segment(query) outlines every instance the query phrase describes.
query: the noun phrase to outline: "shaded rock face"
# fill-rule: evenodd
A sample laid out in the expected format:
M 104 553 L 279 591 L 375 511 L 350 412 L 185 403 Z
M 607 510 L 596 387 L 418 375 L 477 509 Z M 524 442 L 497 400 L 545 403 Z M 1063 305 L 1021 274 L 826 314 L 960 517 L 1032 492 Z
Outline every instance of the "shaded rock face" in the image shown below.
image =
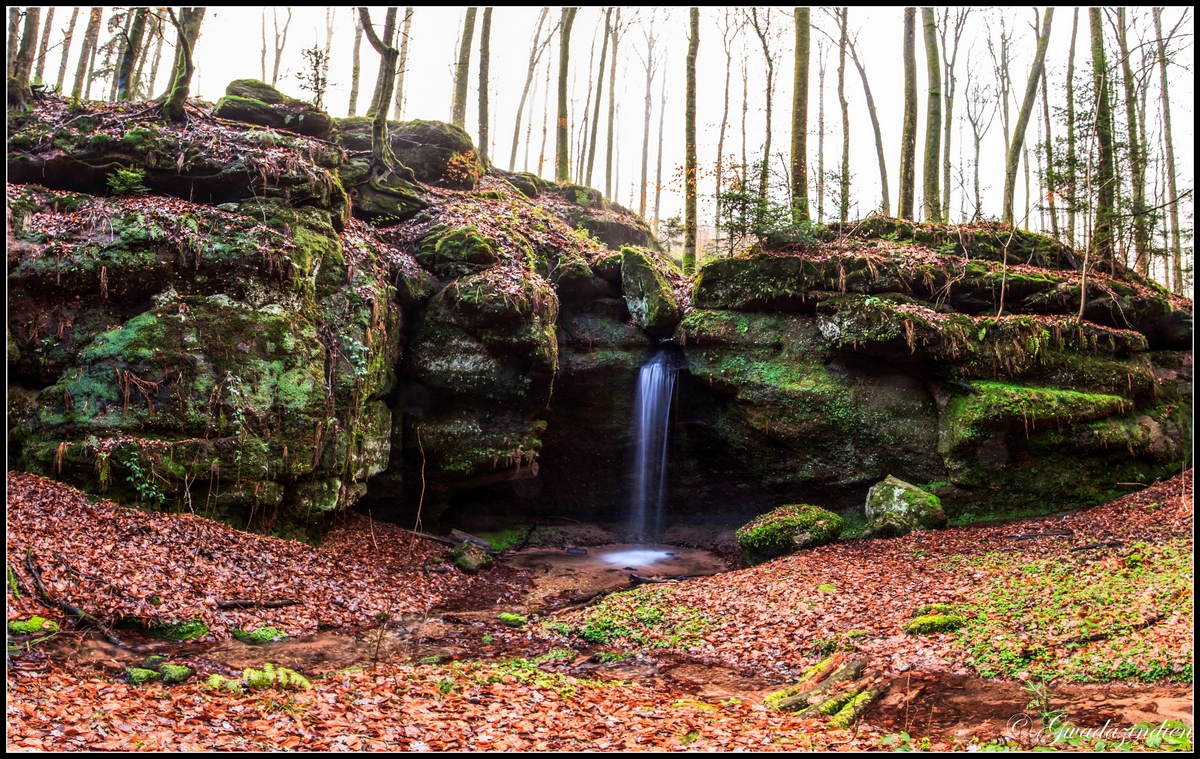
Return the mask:
M 672 416 L 668 505 L 677 520 L 745 520 L 786 502 L 841 510 L 860 507 L 870 486 L 895 473 L 941 498 L 946 513 L 1084 505 L 1123 491 L 1117 483 L 1152 480 L 1191 458 L 1191 307 L 1144 283 L 1089 274 L 1086 294 L 1067 250 L 1035 235 L 1020 236 L 1021 255 L 1044 266 L 998 261 L 987 229 L 962 239 L 941 228 L 883 226 L 860 239 L 712 261 L 689 283 L 660 255 L 645 223 L 587 189 L 501 172 L 481 174 L 466 133 L 432 122 L 407 122 L 392 129 L 393 148 L 425 186 L 382 185 L 353 151 L 369 149 L 369 123 L 339 121 L 333 146 L 295 134 L 198 119 L 185 127 L 122 118 L 113 105 L 77 114 L 52 98 L 29 114 L 9 116 L 9 466 L 37 471 L 125 501 L 181 508 L 280 531 L 360 503 L 379 517 L 426 524 L 474 513 L 497 519 L 552 515 L 621 521 L 628 511 L 627 453 L 638 370 L 671 337 L 682 364 Z M 275 107 L 287 102 L 258 82 L 234 82 L 229 94 Z

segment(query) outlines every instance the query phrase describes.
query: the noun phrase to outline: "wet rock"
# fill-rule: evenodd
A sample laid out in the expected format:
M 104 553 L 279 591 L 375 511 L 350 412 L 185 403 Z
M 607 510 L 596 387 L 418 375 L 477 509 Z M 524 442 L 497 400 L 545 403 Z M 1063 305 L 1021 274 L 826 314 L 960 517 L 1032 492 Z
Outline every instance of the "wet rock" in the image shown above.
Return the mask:
M 623 293 L 634 323 L 645 332 L 654 336 L 663 337 L 673 334 L 680 318 L 680 310 L 673 291 L 666 277 L 655 267 L 648 255 L 632 248 L 625 248 L 621 250 L 622 257 L 621 272 Z
M 480 547 L 470 543 L 461 543 L 451 551 L 455 566 L 468 574 L 475 574 L 491 565 L 493 561 L 492 557 Z
M 782 506 L 749 522 L 737 531 L 737 539 L 747 563 L 753 565 L 806 548 L 825 544 L 837 539 L 841 532 L 843 523 L 841 517 L 818 507 L 806 504 Z

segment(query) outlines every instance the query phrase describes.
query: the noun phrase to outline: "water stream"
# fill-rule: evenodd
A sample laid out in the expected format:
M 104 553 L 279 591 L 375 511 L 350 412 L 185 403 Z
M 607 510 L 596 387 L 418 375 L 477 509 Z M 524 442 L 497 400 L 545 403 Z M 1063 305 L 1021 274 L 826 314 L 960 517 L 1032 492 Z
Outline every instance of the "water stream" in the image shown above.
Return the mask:
M 668 435 L 670 410 L 677 370 L 673 354 L 665 349 L 660 351 L 640 370 L 632 420 L 633 430 L 632 483 L 630 515 L 636 537 L 639 542 L 644 541 L 648 527 L 658 534 L 662 531 L 667 478 Z

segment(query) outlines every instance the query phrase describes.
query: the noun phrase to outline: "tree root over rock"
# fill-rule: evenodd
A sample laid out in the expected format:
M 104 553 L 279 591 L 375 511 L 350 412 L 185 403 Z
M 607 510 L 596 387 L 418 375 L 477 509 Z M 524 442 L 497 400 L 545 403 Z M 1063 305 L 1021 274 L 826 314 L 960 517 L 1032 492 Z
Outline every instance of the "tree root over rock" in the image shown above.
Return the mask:
M 882 693 L 885 687 L 876 675 L 862 675 L 868 664 L 868 659 L 855 659 L 846 661 L 843 655 L 836 654 L 811 667 L 796 684 L 768 696 L 763 703 L 771 708 L 784 711 L 796 711 L 802 716 L 827 715 L 830 719 L 830 727 L 848 728 L 862 716 Z

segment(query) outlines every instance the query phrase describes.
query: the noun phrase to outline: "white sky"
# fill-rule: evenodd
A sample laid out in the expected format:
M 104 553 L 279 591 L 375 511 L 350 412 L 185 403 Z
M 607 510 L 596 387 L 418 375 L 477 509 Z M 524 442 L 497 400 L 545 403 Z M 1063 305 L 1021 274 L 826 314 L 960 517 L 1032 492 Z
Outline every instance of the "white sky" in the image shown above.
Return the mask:
M 849 13 L 850 28 L 855 30 L 880 117 L 893 206 L 897 203 L 902 101 L 902 8 L 852 8 Z M 449 119 L 453 71 L 464 8 L 417 8 L 412 23 L 404 118 Z M 215 102 L 231 79 L 260 76 L 262 8 L 209 7 L 197 47 L 193 94 Z M 492 157 L 506 169 L 516 113 L 539 7 L 494 9 L 491 44 Z M 656 8 L 663 74 L 667 77 L 662 219 L 682 212 L 682 191 L 676 178 L 683 162 L 683 105 L 688 8 Z M 621 42 L 618 73 L 620 185 L 615 200 L 636 210 L 643 124 L 644 72 L 638 53 L 644 50 L 643 27 L 636 21 Z M 702 172 L 715 164 L 726 64 L 718 23 L 723 9 L 702 7 L 698 73 L 698 151 Z M 749 109 L 746 144 L 752 160 L 761 154 L 765 124 L 765 67 L 758 39 L 749 28 L 735 44 L 726 153 L 741 153 L 741 57 L 745 52 L 749 74 Z M 874 141 L 859 75 L 847 58 L 845 84 L 851 124 L 852 219 L 876 209 L 880 195 Z M 1190 15 L 1181 28 L 1186 43 L 1171 68 L 1172 121 L 1180 192 L 1193 186 L 1194 112 L 1192 22 Z M 778 55 L 771 153 L 790 151 L 793 29 L 791 7 L 773 9 Z M 324 43 L 325 7 L 295 7 L 277 85 L 287 94 L 307 97 L 296 85 L 302 48 Z M 346 116 L 351 78 L 352 8 L 337 8 L 326 104 L 333 116 Z M 980 9 L 971 13 L 957 64 L 956 120 L 963 114 L 968 58 L 985 82 L 993 82 L 985 40 L 987 22 L 998 29 L 999 9 Z M 574 24 L 571 47 L 572 117 L 578 129 L 586 95 L 590 45 L 604 18 L 601 7 L 581 8 Z M 1014 123 L 1033 53 L 1032 8 L 1003 10 L 1015 35 L 1011 69 Z M 982 171 L 984 215 L 999 216 L 1005 150 L 998 118 L 983 142 Z M 1064 107 L 1063 88 L 1073 8 L 1057 8 L 1047 60 L 1051 107 Z M 836 171 L 841 157 L 841 122 L 837 96 L 837 48 L 830 47 L 825 85 L 825 170 Z M 818 41 L 829 42 L 814 28 L 810 83 L 809 152 L 811 175 L 817 168 Z M 917 207 L 919 215 L 926 90 L 923 42 L 918 14 L 917 47 L 918 74 Z M 377 71 L 378 57 L 364 38 L 358 113 L 365 111 Z M 478 43 L 482 9 L 476 22 L 466 125 L 477 138 Z M 544 100 L 544 67 L 537 76 L 537 94 L 525 108 L 535 114 L 530 169 L 536 169 Z M 1081 9 L 1075 73 L 1080 83 L 1091 73 L 1087 13 Z M 1159 144 L 1158 72 L 1154 71 L 1148 103 L 1150 142 Z M 955 168 L 970 158 L 969 127 L 954 128 L 952 158 Z M 660 83 L 656 78 L 651 129 L 649 182 L 654 182 Z M 1138 25 L 1130 34 L 1132 47 L 1141 36 L 1154 40 L 1148 9 L 1129 10 Z M 711 221 L 714 180 L 701 178 L 701 222 Z M 545 176 L 552 172 L 554 103 L 552 80 Z M 812 22 L 836 37 L 835 23 L 822 9 L 812 8 Z M 76 31 L 68 77 L 70 83 L 87 15 L 83 10 Z M 961 204 L 955 169 L 951 216 L 957 221 Z M 1172 28 L 1185 9 L 1165 9 L 1164 29 Z M 58 8 L 54 22 L 57 31 L 66 27 L 70 9 Z M 600 152 L 592 184 L 603 188 L 603 156 Z M 836 189 L 826 194 L 825 215 L 836 214 Z M 1037 116 L 1026 131 L 1027 143 L 1041 138 Z M 1024 214 L 1024 181 L 1017 182 L 1017 216 Z M 381 32 L 386 8 L 371 8 L 372 19 Z M 542 59 L 550 58 L 557 76 L 557 39 Z M 165 54 L 157 87 L 164 86 L 169 59 Z M 58 52 L 51 54 L 47 70 L 57 72 Z M 1158 167 L 1151 165 L 1147 183 L 1153 189 Z M 272 44 L 271 8 L 267 8 L 268 45 Z M 1123 125 L 1125 111 L 1118 106 L 1113 115 Z M 550 19 L 557 22 L 561 9 L 551 8 Z M 1109 63 L 1117 56 L 1110 38 Z M 1064 135 L 1062 123 L 1055 123 L 1055 134 Z M 523 169 L 523 145 L 516 169 Z M 268 52 L 268 78 L 274 53 Z M 652 216 L 653 187 L 648 202 Z M 1076 104 L 1083 113 L 1090 104 Z

